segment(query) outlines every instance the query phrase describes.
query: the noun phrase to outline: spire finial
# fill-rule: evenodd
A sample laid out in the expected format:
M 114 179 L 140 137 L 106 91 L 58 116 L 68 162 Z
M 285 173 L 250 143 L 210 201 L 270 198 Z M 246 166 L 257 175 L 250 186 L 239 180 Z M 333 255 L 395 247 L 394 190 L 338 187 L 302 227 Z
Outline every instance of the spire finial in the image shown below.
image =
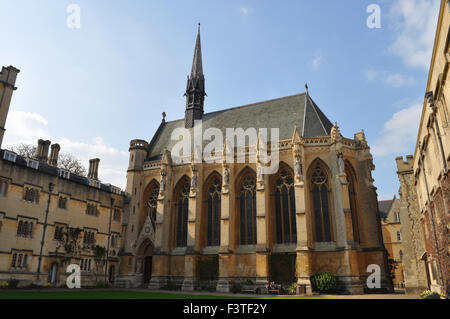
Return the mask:
M 165 122 L 166 114 L 165 112 L 162 112 L 162 122 Z
M 308 95 L 308 85 L 306 82 L 305 85 L 306 92 Z

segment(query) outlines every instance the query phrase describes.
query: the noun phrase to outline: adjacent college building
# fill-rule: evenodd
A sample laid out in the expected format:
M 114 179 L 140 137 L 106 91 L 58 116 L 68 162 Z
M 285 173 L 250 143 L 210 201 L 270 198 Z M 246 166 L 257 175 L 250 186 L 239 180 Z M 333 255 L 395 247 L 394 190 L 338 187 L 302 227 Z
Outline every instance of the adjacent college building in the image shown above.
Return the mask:
M 410 253 L 406 254 L 404 264 L 407 291 L 428 287 L 434 291 L 448 295 L 449 291 L 450 221 L 450 96 L 449 74 L 450 62 L 450 13 L 449 1 L 442 0 L 428 79 L 415 150 L 413 156 L 407 156 L 406 161 L 401 157 L 397 158 L 398 173 L 401 185 L 402 221 L 406 220 L 409 226 L 405 231 L 405 235 L 412 236 Z

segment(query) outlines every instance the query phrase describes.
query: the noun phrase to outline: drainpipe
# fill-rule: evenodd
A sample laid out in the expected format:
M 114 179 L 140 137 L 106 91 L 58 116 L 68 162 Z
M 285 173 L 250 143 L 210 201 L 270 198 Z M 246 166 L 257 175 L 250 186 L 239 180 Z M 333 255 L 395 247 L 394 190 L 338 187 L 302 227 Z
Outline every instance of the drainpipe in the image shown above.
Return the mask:
M 111 232 L 111 223 L 113 206 L 114 202 L 114 198 L 112 198 L 110 199 L 111 203 L 110 212 L 109 225 L 108 234 L 107 247 L 106 254 L 105 271 L 105 275 L 104 273 L 105 280 L 105 284 L 107 284 L 108 263 L 109 255 L 110 242 Z
M 45 241 L 45 235 L 47 226 L 47 222 L 49 210 L 50 203 L 51 199 L 52 191 L 55 185 L 54 184 L 50 182 L 49 185 L 49 195 L 47 203 L 47 206 L 45 214 L 45 221 L 44 219 L 42 238 L 40 245 L 40 252 L 38 261 L 37 276 L 37 280 L 39 283 L 40 277 L 40 271 L 42 256 L 44 243 Z

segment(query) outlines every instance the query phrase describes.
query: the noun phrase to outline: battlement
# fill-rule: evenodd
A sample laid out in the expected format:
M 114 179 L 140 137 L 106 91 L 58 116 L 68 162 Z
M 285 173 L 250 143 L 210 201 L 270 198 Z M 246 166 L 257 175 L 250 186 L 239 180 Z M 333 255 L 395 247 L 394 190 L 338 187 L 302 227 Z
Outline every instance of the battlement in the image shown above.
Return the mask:
M 403 172 L 412 171 L 413 169 L 413 155 L 407 155 L 406 158 L 406 162 L 403 157 L 403 156 L 396 157 L 396 161 L 397 167 L 398 172 Z
M 137 149 L 147 150 L 148 146 L 148 143 L 144 140 L 136 139 L 131 141 L 130 142 L 130 146 L 129 151 Z

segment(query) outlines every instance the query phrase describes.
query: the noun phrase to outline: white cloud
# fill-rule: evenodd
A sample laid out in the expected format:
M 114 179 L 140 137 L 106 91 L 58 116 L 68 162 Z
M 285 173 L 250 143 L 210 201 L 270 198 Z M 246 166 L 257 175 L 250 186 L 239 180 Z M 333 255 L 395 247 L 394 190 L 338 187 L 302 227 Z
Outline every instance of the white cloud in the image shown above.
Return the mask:
M 320 55 L 315 55 L 317 56 L 313 59 L 312 64 L 312 66 L 315 71 L 319 69 L 319 68 L 322 63 L 322 56 Z
M 110 183 L 124 189 L 126 182 L 126 171 L 128 163 L 128 153 L 114 148 L 106 144 L 102 137 L 96 137 L 87 142 L 73 141 L 67 138 L 58 138 L 51 135 L 48 128 L 48 122 L 41 114 L 34 113 L 11 111 L 8 116 L 5 137 L 2 148 L 6 148 L 10 145 L 20 143 L 37 144 L 37 139 L 48 139 L 55 143 L 61 144 L 61 152 L 71 154 L 78 158 L 87 169 L 89 165 L 89 159 L 96 158 L 100 158 L 99 173 L 99 179 L 104 183 Z
M 367 80 L 371 82 L 376 81 L 381 81 L 390 86 L 397 88 L 402 87 L 406 85 L 408 86 L 413 85 L 415 81 L 414 77 L 408 76 L 403 75 L 398 73 L 392 73 L 388 71 L 379 71 L 373 68 L 364 71 L 364 74 Z
M 438 18 L 440 4 L 440 0 L 396 0 L 390 11 L 390 19 L 393 23 L 395 38 L 394 42 L 389 48 L 389 52 L 400 57 L 407 66 L 416 67 L 421 67 L 425 69 L 429 68 Z
M 422 107 L 421 102 L 415 102 L 410 106 L 395 113 L 392 116 L 384 125 L 381 135 L 375 143 L 372 149 L 375 156 L 385 156 L 396 155 L 408 152 L 413 149 L 417 134 L 417 128 L 419 125 Z
M 250 9 L 245 7 L 242 7 L 237 10 L 241 13 L 241 14 L 245 16 L 249 15 L 251 10 Z
M 368 81 L 374 81 L 377 77 L 379 73 L 379 72 L 372 68 L 370 69 L 369 69 L 365 71 L 364 72 L 365 76 Z
M 16 111 L 9 112 L 6 124 L 6 129 L 4 145 L 6 145 L 6 141 L 10 140 L 15 141 L 19 140 L 25 143 L 33 143 L 37 141 L 36 135 L 39 138 L 45 139 L 49 138 L 48 125 L 48 121 L 44 117 L 37 113 Z

